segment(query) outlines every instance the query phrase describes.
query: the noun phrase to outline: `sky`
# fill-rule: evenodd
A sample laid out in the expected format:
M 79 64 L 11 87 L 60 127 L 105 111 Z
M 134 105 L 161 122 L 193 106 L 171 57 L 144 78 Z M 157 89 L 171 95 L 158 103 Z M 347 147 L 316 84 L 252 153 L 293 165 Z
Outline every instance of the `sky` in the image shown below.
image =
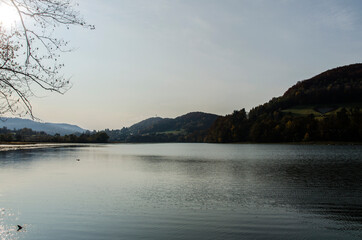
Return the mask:
M 120 129 L 150 117 L 175 117 L 194 111 L 199 111 L 224 115 L 243 108 L 247 110 L 280 95 L 297 82 L 314 76 L 329 69 L 362 61 L 362 2 L 358 0 L 294 0 L 157 0 L 78 0 L 80 13 L 87 22 L 96 26 L 95 31 L 75 27 L 68 31 L 60 30 L 57 34 L 69 41 L 75 50 L 62 56 L 62 60 L 65 64 L 64 75 L 71 78 L 72 88 L 64 95 L 42 92 L 35 98 L 31 99 L 35 116 L 46 122 L 58 122 L 74 124 L 87 129 Z

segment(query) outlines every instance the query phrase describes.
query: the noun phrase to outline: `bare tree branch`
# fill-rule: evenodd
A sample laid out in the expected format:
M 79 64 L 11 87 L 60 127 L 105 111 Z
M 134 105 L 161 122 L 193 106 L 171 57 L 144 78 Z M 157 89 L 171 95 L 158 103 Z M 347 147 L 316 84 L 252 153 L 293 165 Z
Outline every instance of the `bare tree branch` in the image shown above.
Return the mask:
M 19 116 L 23 116 L 27 115 L 34 118 L 32 107 L 29 98 L 34 96 L 33 87 L 37 86 L 47 91 L 56 92 L 62 94 L 68 90 L 70 86 L 68 79 L 61 75 L 61 70 L 65 65 L 60 61 L 61 53 L 72 51 L 68 46 L 68 42 L 60 38 L 56 38 L 53 34 L 58 27 L 65 26 L 68 30 L 70 26 L 79 26 L 90 29 L 94 29 L 94 26 L 86 23 L 75 9 L 78 6 L 70 0 L 0 0 L 0 6 L 4 4 L 11 7 L 16 10 L 19 24 L 17 24 L 15 28 L 7 29 L 0 24 L 0 116 L 9 113 Z

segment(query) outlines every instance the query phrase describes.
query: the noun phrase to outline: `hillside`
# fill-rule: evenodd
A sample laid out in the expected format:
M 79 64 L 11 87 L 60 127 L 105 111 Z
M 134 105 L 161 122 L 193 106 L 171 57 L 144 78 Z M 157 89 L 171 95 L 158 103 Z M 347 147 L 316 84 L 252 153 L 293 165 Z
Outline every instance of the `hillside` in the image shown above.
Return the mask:
M 133 135 L 138 135 L 154 133 L 161 132 L 173 131 L 175 127 L 174 124 L 174 119 L 167 118 L 153 117 L 155 118 L 151 118 L 147 119 L 135 124 L 128 128 L 129 132 Z
M 276 110 L 288 109 L 296 106 L 311 105 L 321 108 L 328 107 L 326 108 L 334 107 L 334 105 L 344 106 L 345 105 L 356 104 L 360 107 L 362 92 L 362 64 L 358 63 L 329 70 L 309 79 L 299 82 L 287 90 L 282 96 L 275 98 L 264 104 L 254 108 L 250 111 L 249 116 L 253 118 L 263 112 L 272 112 Z
M 44 132 L 51 135 L 59 134 L 62 135 L 66 135 L 76 133 L 82 133 L 86 131 L 86 130 L 79 127 L 75 125 L 66 124 L 62 123 L 44 123 L 33 121 L 33 120 L 17 118 L 1 118 L 0 124 L 0 128 L 6 127 L 6 128 L 11 130 L 15 129 L 19 130 L 20 129 L 26 128 L 31 129 L 34 131 L 40 132 Z
M 133 125 L 128 128 L 124 128 L 120 130 L 106 130 L 106 132 L 110 137 L 110 141 L 123 142 L 174 142 L 197 141 L 194 139 L 204 135 L 218 117 L 218 115 L 200 112 L 193 112 L 174 118 L 164 118 L 156 117 L 147 119 Z
M 264 104 L 253 108 L 247 115 L 244 109 L 218 119 L 210 129 L 207 136 L 203 141 L 210 142 L 241 142 L 245 141 L 258 142 L 288 142 L 311 141 L 362 141 L 362 119 L 361 115 L 362 99 L 362 64 L 354 64 L 329 70 L 309 79 L 299 82 L 287 90 L 282 96 L 275 98 Z
M 154 125 L 160 123 L 158 122 L 166 120 L 160 117 L 152 117 L 135 124 L 128 128 L 129 132 L 133 134 L 137 134 L 149 131 Z

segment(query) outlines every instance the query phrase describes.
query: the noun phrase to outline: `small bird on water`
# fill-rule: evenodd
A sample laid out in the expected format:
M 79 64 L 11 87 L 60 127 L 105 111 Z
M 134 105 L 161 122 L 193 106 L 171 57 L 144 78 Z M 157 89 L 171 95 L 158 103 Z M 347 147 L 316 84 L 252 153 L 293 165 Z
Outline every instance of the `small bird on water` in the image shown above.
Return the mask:
M 76 161 L 80 161 L 80 159 L 76 159 Z
M 23 227 L 19 225 L 16 226 L 18 227 L 17 231 L 21 231 L 19 230 L 23 229 Z

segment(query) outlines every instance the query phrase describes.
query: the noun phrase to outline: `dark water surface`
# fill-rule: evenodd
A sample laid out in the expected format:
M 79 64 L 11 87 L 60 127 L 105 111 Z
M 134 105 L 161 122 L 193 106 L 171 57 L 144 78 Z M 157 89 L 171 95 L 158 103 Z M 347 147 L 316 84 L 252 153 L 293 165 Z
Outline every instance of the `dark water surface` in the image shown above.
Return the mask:
M 0 152 L 0 239 L 88 239 L 296 239 L 362 239 L 362 146 L 263 145 L 165 144 L 125 144 L 121 145 L 94 145 L 89 147 Z M 17 232 L 17 224 L 25 227 Z

